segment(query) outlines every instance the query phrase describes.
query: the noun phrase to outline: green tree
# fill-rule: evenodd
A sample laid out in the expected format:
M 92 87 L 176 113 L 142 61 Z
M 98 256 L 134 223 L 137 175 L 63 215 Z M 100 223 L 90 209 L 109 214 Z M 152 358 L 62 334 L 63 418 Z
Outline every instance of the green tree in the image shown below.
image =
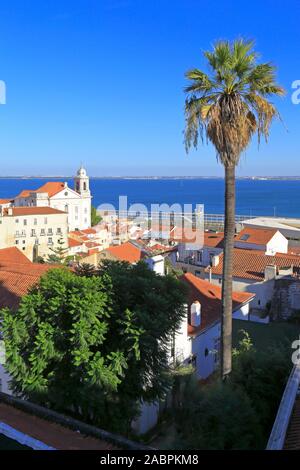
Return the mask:
M 216 42 L 212 52 L 208 51 L 204 53 L 211 71 L 207 74 L 198 69 L 193 69 L 186 72 L 186 77 L 190 82 L 185 90 L 187 94 L 185 105 L 186 120 L 185 141 L 187 152 L 192 146 L 197 147 L 199 138 L 203 138 L 204 134 L 216 149 L 217 158 L 225 168 L 225 212 L 222 299 L 221 357 L 221 373 L 223 380 L 231 372 L 232 364 L 232 286 L 233 244 L 235 229 L 235 169 L 242 153 L 249 145 L 254 134 L 258 133 L 258 142 L 263 135 L 267 140 L 271 123 L 278 113 L 274 105 L 269 101 L 270 97 L 284 94 L 284 89 L 275 83 L 275 67 L 269 63 L 257 63 L 257 54 L 253 49 L 253 42 L 241 40 L 237 40 L 232 43 L 226 41 Z
M 81 263 L 79 262 L 75 267 L 75 273 L 80 276 L 89 277 L 91 277 L 95 275 L 96 273 L 96 269 L 94 265 L 89 263 Z
M 6 367 L 12 378 L 12 385 L 15 392 L 29 399 L 75 415 L 113 431 L 128 432 L 133 418 L 138 415 L 141 401 L 161 398 L 169 386 L 167 344 L 171 337 L 171 333 L 179 324 L 184 311 L 183 305 L 185 300 L 183 292 L 178 281 L 169 277 L 160 277 L 148 269 L 144 263 L 134 266 L 124 263 L 107 263 L 104 270 L 92 277 L 78 276 L 65 268 L 50 270 L 21 302 L 16 313 L 6 309 L 1 312 L 4 339 L 6 347 L 7 359 Z
M 68 249 L 65 245 L 64 241 L 61 239 L 59 239 L 56 247 L 50 247 L 50 251 L 53 252 L 47 256 L 46 261 L 47 263 L 54 264 L 65 264 L 68 260 L 69 258 L 67 254 L 68 253 Z
M 97 212 L 97 210 L 93 205 L 91 208 L 91 226 L 94 226 L 101 222 L 102 218 L 101 217 Z

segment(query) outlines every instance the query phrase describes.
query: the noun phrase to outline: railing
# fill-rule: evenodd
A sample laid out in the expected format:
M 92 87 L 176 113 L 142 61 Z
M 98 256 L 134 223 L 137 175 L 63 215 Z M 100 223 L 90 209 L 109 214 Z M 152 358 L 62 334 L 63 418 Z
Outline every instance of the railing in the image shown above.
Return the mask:
M 267 445 L 266 450 L 281 450 L 283 449 L 287 431 L 289 423 L 292 413 L 300 383 L 300 363 L 295 365 L 290 375 L 280 403 L 276 418 L 273 426 L 269 440 Z

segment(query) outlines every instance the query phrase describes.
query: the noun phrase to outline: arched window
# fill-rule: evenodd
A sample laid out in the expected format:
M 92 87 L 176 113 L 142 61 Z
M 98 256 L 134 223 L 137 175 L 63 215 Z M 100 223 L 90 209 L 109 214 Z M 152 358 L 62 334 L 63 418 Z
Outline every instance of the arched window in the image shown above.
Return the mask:
M 76 186 L 76 190 L 79 191 L 80 187 L 80 184 L 77 180 Z
M 66 204 L 65 207 L 65 212 L 68 213 L 68 204 Z
M 83 186 L 84 191 L 86 191 L 87 187 L 86 181 L 85 183 L 84 181 Z

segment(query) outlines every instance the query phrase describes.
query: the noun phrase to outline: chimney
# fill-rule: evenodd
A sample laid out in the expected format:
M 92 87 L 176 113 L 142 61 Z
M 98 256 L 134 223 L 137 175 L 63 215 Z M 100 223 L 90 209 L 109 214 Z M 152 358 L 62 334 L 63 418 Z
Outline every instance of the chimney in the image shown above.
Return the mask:
M 193 327 L 197 327 L 200 326 L 201 322 L 201 306 L 200 302 L 196 300 L 196 301 L 193 302 L 191 306 L 191 324 Z
M 214 267 L 218 266 L 219 262 L 219 256 L 217 255 L 215 255 L 211 257 L 211 266 Z
M 276 265 L 266 265 L 264 272 L 264 278 L 267 282 L 267 280 L 275 279 L 276 277 L 277 270 Z

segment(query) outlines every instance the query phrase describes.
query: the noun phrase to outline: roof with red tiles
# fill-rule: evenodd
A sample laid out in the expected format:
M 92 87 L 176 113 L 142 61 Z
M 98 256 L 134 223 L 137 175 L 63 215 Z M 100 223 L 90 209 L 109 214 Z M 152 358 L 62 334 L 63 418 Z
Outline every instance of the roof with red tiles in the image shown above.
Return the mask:
M 48 193 L 48 196 L 51 197 L 53 196 L 65 188 L 65 186 L 63 182 L 47 182 L 39 188 L 35 190 L 22 190 L 20 194 L 15 197 L 20 198 L 30 197 L 30 193 Z
M 223 248 L 224 234 L 223 232 L 214 233 L 212 232 L 204 232 L 204 243 L 203 241 L 204 246 L 217 248 Z
M 83 244 L 83 243 L 79 241 L 69 237 L 68 240 L 68 245 L 70 248 L 73 247 L 82 246 Z
M 10 248 L 6 248 L 0 249 L 0 265 L 2 264 L 6 264 L 11 263 L 11 264 L 15 263 L 31 265 L 34 264 L 16 247 L 8 247 Z
M 9 203 L 13 201 L 13 199 L 0 199 L 0 204 L 5 204 Z
M 5 210 L 5 215 L 9 217 L 9 212 L 11 209 L 12 215 L 12 216 L 16 216 L 39 215 L 44 215 L 63 214 L 67 214 L 64 212 L 47 206 L 43 207 L 35 206 L 30 206 L 28 207 L 15 207 L 9 208 Z
M 180 278 L 188 287 L 188 303 L 189 307 L 194 301 L 199 301 L 201 305 L 201 322 L 200 326 L 196 328 L 189 324 L 188 327 L 188 333 L 191 335 L 195 335 L 211 326 L 221 319 L 221 287 L 212 284 L 205 280 L 201 279 L 190 273 L 186 273 Z M 254 298 L 255 294 L 246 292 L 233 292 L 232 296 L 233 306 L 233 311 L 238 310 L 243 305 L 249 302 Z
M 88 234 L 96 234 L 97 232 L 96 230 L 92 228 L 88 228 L 88 229 L 81 230 L 81 233 Z
M 300 270 L 300 257 L 296 255 L 281 253 L 277 253 L 274 255 L 266 255 L 264 251 L 238 248 L 234 248 L 233 253 L 233 276 L 235 277 L 256 280 L 262 281 L 264 278 L 264 272 L 267 265 L 276 265 L 276 267 L 281 269 L 293 267 L 298 271 Z M 212 267 L 212 274 L 218 275 L 222 275 L 223 265 L 223 252 L 219 257 L 219 265 Z
M 269 229 L 246 227 L 240 232 L 235 236 L 235 241 L 238 241 L 240 243 L 249 243 L 259 245 L 266 245 L 273 237 L 278 231 L 277 229 Z
M 119 260 L 124 261 L 126 261 L 130 263 L 135 263 L 141 260 L 144 256 L 143 250 L 134 245 L 130 242 L 127 242 L 117 246 L 113 246 L 109 247 L 106 251 L 107 251 Z
M 14 309 L 18 308 L 19 303 L 22 297 L 27 294 L 28 290 L 38 282 L 41 276 L 49 270 L 59 266 L 51 265 L 30 263 L 29 267 L 27 262 L 23 264 L 19 263 L 5 262 L 0 262 L 0 308 L 7 307 Z

